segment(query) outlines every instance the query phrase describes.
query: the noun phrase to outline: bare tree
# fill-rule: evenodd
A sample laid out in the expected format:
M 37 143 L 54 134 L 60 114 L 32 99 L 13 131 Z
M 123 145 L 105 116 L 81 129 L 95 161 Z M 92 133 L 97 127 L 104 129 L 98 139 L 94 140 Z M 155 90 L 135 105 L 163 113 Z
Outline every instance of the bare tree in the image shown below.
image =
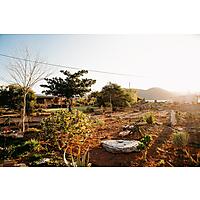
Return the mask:
M 33 87 L 36 83 L 42 80 L 50 75 L 47 69 L 43 68 L 43 64 L 38 56 L 33 59 L 31 55 L 30 56 L 30 51 L 26 48 L 24 54 L 23 52 L 24 56 L 23 58 L 15 58 L 10 64 L 9 69 L 9 73 L 13 80 L 15 84 L 16 84 L 23 88 L 23 104 L 21 117 L 22 119 L 22 131 L 24 134 L 25 130 L 26 110 L 26 99 L 29 89 Z

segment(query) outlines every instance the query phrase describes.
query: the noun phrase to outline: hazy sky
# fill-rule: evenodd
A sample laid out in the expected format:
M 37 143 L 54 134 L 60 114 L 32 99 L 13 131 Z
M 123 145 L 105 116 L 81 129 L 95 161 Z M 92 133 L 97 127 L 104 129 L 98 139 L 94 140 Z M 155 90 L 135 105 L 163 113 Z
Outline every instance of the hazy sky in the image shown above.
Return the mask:
M 159 87 L 173 91 L 200 91 L 199 75 L 200 61 L 200 37 L 197 35 L 0 35 L 0 53 L 16 56 L 19 56 L 17 51 L 28 47 L 33 54 L 39 54 L 44 61 L 51 63 L 59 64 L 67 66 L 106 71 L 118 73 L 133 74 L 137 76 L 119 76 L 94 73 L 89 72 L 88 76 L 97 80 L 97 83 L 93 86 L 93 90 L 99 90 L 103 86 L 110 81 L 121 85 L 128 88 L 130 82 L 131 87 L 136 88 L 147 89 L 151 87 Z M 0 56 L 0 75 L 9 79 L 7 67 L 10 59 L 4 58 Z M 41 93 L 42 89 L 40 86 L 41 82 L 33 88 L 37 93 Z M 51 68 L 54 72 L 53 76 L 58 76 L 61 68 Z

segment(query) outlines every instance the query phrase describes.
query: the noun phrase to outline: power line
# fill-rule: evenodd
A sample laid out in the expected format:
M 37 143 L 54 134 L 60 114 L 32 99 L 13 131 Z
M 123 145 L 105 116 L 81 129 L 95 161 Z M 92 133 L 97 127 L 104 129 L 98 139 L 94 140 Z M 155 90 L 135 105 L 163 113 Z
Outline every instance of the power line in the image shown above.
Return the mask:
M 54 64 L 45 62 L 40 62 L 39 60 L 39 62 L 28 59 L 17 57 L 9 55 L 3 54 L 0 53 L 0 56 L 5 57 L 12 59 L 21 60 L 25 61 L 32 62 L 36 63 L 50 66 L 55 67 L 59 67 L 69 69 L 81 70 L 84 68 L 74 67 L 69 67 L 62 65 L 58 64 Z M 127 74 L 119 73 L 111 72 L 96 70 L 90 69 L 88 70 L 87 68 L 87 71 L 98 73 L 108 74 L 115 75 L 126 76 L 141 77 L 146 77 L 144 76 L 137 75 L 131 74 Z

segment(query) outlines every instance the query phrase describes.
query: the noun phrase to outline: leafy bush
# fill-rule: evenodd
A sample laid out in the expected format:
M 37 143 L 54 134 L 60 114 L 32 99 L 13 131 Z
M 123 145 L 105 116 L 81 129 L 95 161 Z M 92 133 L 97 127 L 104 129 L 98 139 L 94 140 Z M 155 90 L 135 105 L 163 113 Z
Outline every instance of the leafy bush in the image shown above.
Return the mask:
M 188 143 L 189 136 L 188 133 L 184 132 L 176 132 L 174 133 L 173 134 L 173 144 L 178 147 L 185 147 Z
M 85 114 L 77 110 L 75 110 L 72 112 L 70 112 L 65 110 L 61 110 L 51 114 L 52 115 L 48 117 L 44 119 L 43 119 L 41 123 L 43 131 L 51 137 L 51 135 L 57 132 L 67 133 L 71 135 L 82 134 L 86 134 L 90 133 L 90 129 L 89 128 L 91 127 L 90 120 Z
M 77 110 L 72 110 L 74 111 L 70 112 L 66 110 L 59 110 L 61 111 L 54 112 L 49 116 L 47 118 L 43 119 L 41 123 L 44 134 L 45 139 L 49 139 L 52 144 L 55 145 L 61 150 L 61 147 L 65 146 L 68 140 L 74 136 L 76 135 L 80 135 L 86 137 L 91 133 L 91 121 L 87 115 Z M 60 143 L 62 143 L 61 145 L 60 147 Z

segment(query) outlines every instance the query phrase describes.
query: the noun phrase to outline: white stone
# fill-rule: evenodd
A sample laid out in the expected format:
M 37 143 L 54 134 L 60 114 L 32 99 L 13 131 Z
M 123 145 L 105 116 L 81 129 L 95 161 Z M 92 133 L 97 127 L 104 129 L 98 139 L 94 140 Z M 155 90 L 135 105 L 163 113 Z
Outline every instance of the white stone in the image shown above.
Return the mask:
M 38 164 L 43 164 L 50 161 L 50 159 L 48 158 L 44 158 L 37 163 Z
M 174 110 L 171 110 L 170 115 L 170 125 L 172 126 L 176 125 L 177 122 L 175 112 Z
M 130 131 L 128 130 L 124 131 L 123 131 L 119 133 L 119 136 L 126 136 L 130 134 Z
M 135 140 L 104 140 L 103 142 L 102 140 L 102 145 L 108 152 L 115 153 L 126 153 L 135 152 L 139 152 L 138 146 L 140 142 Z

